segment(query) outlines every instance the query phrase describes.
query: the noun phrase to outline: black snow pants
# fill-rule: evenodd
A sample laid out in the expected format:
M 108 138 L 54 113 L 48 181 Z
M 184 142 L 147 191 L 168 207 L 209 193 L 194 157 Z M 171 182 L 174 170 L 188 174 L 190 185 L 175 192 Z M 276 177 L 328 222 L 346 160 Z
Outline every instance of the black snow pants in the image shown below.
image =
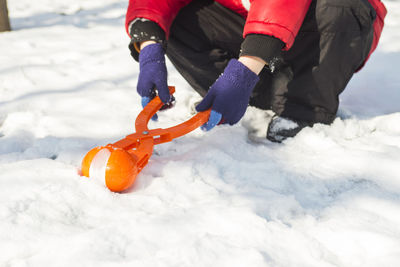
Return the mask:
M 249 104 L 262 109 L 271 109 L 277 114 L 281 116 L 304 121 L 330 124 L 336 116 L 339 103 L 339 95 L 345 88 L 352 76 L 364 62 L 370 51 L 373 39 L 373 23 L 376 16 L 375 11 L 367 0 L 313 0 L 291 50 L 281 52 L 281 64 L 272 74 L 266 66 L 260 74 L 260 81 L 255 87 Z M 209 88 L 222 72 L 231 58 L 238 58 L 243 40 L 242 34 L 245 22 L 244 18 L 230 10 L 211 0 L 195 0 L 182 9 L 172 24 L 167 51 L 167 56 L 179 72 L 200 95 L 204 96 Z

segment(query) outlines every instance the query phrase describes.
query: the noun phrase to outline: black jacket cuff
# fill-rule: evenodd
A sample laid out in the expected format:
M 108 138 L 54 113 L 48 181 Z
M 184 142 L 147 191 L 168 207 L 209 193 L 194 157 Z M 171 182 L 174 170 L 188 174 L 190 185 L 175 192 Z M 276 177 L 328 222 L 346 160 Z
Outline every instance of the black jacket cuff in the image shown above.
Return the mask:
M 241 46 L 241 51 L 240 56 L 254 56 L 258 57 L 262 59 L 270 65 L 272 66 L 275 61 L 279 58 L 281 58 L 281 52 L 285 45 L 282 41 L 274 37 L 266 35 L 260 34 L 250 34 L 246 36 L 246 37 Z
M 156 23 L 152 21 L 143 19 L 136 19 L 129 28 L 131 39 L 129 46 L 130 51 L 133 58 L 137 61 L 139 60 L 140 43 L 146 41 L 154 41 L 162 44 L 166 51 L 166 42 L 165 33 L 163 29 Z

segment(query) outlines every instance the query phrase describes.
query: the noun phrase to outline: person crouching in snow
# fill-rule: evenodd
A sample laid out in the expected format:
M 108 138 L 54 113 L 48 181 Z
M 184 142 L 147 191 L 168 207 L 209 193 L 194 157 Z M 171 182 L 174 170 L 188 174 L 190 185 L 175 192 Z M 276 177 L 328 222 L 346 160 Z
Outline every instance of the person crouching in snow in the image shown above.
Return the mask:
M 140 67 L 137 90 L 142 97 L 142 104 L 146 105 L 156 94 L 155 89 L 163 102 L 167 104 L 172 100 L 167 87 L 167 69 L 165 63 L 165 53 L 180 73 L 197 92 L 204 98 L 196 107 L 197 112 L 212 109 L 209 121 L 201 128 L 209 130 L 221 122 L 233 125 L 241 119 L 249 105 L 262 109 L 271 109 L 276 114 L 271 120 L 267 129 L 267 139 L 277 142 L 296 135 L 303 128 L 318 123 L 330 124 L 335 118 L 339 103 L 338 96 L 344 89 L 355 72 L 363 66 L 376 47 L 383 27 L 386 10 L 381 0 L 252 0 L 248 1 L 230 0 L 130 0 L 126 17 L 126 29 L 131 38 L 129 47 L 134 60 L 139 61 Z

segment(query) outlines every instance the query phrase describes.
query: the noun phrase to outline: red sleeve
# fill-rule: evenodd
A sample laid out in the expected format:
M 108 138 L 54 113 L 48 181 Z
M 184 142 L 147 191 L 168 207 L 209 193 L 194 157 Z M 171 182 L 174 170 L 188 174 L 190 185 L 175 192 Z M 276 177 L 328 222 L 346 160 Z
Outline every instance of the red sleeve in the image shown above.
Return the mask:
M 128 29 L 130 22 L 137 18 L 143 18 L 148 19 L 157 23 L 165 32 L 168 39 L 170 26 L 181 8 L 193 0 L 129 0 L 129 3 L 127 11 L 125 25 L 129 36 L 129 29 Z
M 243 36 L 244 37 L 249 34 L 263 34 L 272 36 L 281 40 L 286 44 L 284 50 L 288 50 L 293 44 L 295 38 L 303 22 L 312 0 L 281 0 L 277 1 L 265 0 L 252 0 L 250 8 L 244 29 Z
M 384 20 L 387 14 L 387 10 L 383 3 L 380 1 L 376 0 L 374 1 L 370 1 L 371 4 L 374 8 L 377 14 L 377 17 L 373 25 L 374 29 L 374 36 L 373 43 L 368 57 L 368 59 L 371 54 L 376 48 L 378 44 L 384 25 Z

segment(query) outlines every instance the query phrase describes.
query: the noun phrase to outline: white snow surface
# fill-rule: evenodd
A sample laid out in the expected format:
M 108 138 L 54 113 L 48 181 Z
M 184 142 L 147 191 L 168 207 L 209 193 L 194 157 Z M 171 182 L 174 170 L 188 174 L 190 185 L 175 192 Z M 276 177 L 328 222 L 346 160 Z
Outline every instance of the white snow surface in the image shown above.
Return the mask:
M 139 67 L 130 56 L 127 47 L 129 40 L 123 27 L 127 1 L 117 0 L 35 0 L 7 0 L 13 32 L 0 33 L 0 266 L 134 266 L 147 267 L 262 266 L 297 267 L 324 266 L 396 267 L 400 265 L 400 76 L 398 70 L 400 59 L 400 1 L 384 1 L 389 11 L 380 46 L 363 70 L 356 75 L 342 95 L 338 117 L 331 126 L 319 125 L 305 129 L 295 137 L 279 145 L 265 140 L 265 131 L 273 113 L 249 108 L 244 118 L 235 126 L 220 126 L 207 133 L 197 130 L 172 142 L 157 146 L 150 162 L 138 177 L 134 186 L 124 194 L 112 193 L 99 182 L 78 176 L 77 170 L 83 157 L 91 148 L 116 141 L 134 131 L 134 120 L 141 109 L 136 87 Z M 191 105 L 200 98 L 168 62 L 170 84 L 176 86 L 177 106 L 173 109 L 159 114 L 159 122 L 150 122 L 151 128 L 168 127 L 190 118 Z

